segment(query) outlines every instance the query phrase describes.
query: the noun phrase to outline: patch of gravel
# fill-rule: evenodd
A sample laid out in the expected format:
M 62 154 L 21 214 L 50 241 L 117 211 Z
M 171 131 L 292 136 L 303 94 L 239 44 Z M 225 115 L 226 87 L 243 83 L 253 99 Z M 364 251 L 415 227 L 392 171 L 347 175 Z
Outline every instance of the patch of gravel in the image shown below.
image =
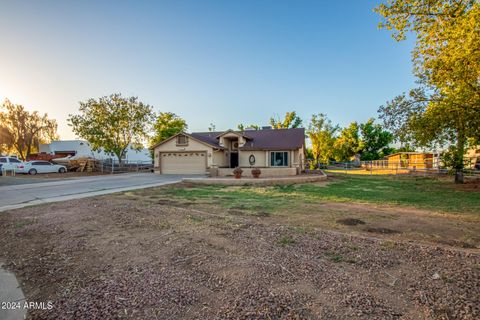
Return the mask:
M 100 319 L 133 318 L 138 319 L 175 318 L 181 309 L 192 305 L 198 301 L 198 295 L 187 274 L 181 274 L 173 270 L 132 267 L 127 270 L 117 272 L 91 280 L 82 287 L 56 300 L 55 309 L 32 313 L 31 316 L 41 318 L 70 319 Z
M 291 293 L 287 292 L 276 292 L 273 290 L 253 284 L 234 295 L 225 297 L 221 304 L 222 306 L 214 318 L 215 319 L 268 319 L 301 319 L 314 318 L 304 306 L 302 297 L 296 292 Z
M 180 207 L 154 203 L 143 204 L 134 200 L 108 197 L 87 199 L 44 206 L 41 213 L 35 208 L 26 208 L 0 216 L 0 257 L 19 278 L 27 298 L 32 301 L 54 301 L 54 310 L 32 310 L 27 316 L 31 319 L 480 319 L 480 257 L 478 252 L 358 237 L 320 230 L 298 233 L 290 227 L 272 223 L 272 218 L 247 215 L 221 215 Z

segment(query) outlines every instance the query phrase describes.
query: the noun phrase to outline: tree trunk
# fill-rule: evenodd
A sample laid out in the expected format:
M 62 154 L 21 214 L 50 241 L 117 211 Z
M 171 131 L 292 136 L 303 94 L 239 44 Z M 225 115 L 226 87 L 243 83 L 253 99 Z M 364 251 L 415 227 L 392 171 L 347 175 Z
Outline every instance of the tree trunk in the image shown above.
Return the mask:
M 119 166 L 120 167 L 122 163 L 122 155 L 116 154 L 118 160 Z
M 465 145 L 466 139 L 462 132 L 458 132 L 457 135 L 457 142 L 455 160 L 455 183 L 462 184 L 464 183 L 464 177 L 463 173 L 464 165 L 464 159 Z

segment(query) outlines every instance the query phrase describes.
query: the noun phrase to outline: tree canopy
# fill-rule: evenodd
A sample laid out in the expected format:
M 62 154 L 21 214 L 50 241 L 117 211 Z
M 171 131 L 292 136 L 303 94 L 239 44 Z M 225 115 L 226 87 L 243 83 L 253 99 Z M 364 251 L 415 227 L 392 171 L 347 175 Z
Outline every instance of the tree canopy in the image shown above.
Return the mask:
M 410 32 L 416 36 L 416 44 L 412 54 L 414 73 L 418 79 L 419 87 L 411 90 L 408 94 L 402 94 L 390 101 L 379 109 L 380 116 L 388 129 L 395 133 L 398 140 L 418 146 L 430 147 L 435 146 L 452 146 L 454 150 L 455 167 L 458 171 L 462 169 L 464 152 L 469 140 L 473 145 L 480 141 L 480 3 L 475 0 L 390 0 L 385 4 L 381 4 L 375 10 L 385 18 L 380 27 L 393 31 L 393 37 L 399 41 L 405 39 Z
M 69 120 L 71 126 L 74 133 L 80 137 L 90 142 L 93 149 L 96 150 L 103 148 L 105 152 L 110 152 L 116 155 L 120 163 L 121 162 L 129 146 L 135 149 L 140 149 L 150 132 L 153 119 L 152 107 L 139 101 L 137 97 L 124 97 L 120 94 L 114 94 L 96 99 L 91 98 L 84 102 L 80 102 L 79 115 L 70 115 Z
M 335 137 L 336 133 L 339 129 L 338 125 L 333 125 L 331 121 L 325 114 L 320 113 L 312 115 L 307 131 L 307 134 L 310 139 L 312 147 L 312 154 L 314 158 L 314 164 L 323 163 L 328 163 L 335 153 L 334 149 Z
M 253 124 L 247 125 L 245 125 L 240 123 L 240 124 L 237 125 L 237 129 L 240 131 L 245 131 L 247 129 L 259 130 L 262 128 L 258 125 Z
M 186 131 L 188 127 L 186 121 L 174 113 L 170 112 L 160 112 L 156 117 L 156 119 L 153 125 L 153 136 L 151 140 L 151 145 L 154 145 L 164 140 L 169 138 L 182 131 Z
M 26 110 L 22 105 L 14 104 L 7 99 L 2 105 L 0 111 L 0 151 L 5 152 L 16 152 L 20 158 L 25 161 L 33 152 L 37 150 L 40 143 L 47 143 L 52 140 L 58 138 L 57 133 L 57 123 L 54 119 L 49 119 L 47 114 L 41 115 L 36 111 L 30 112 Z
M 301 127 L 302 125 L 302 119 L 297 115 L 295 111 L 290 111 L 292 112 L 286 112 L 286 113 L 283 120 L 281 120 L 278 116 L 277 118 L 273 117 L 270 118 L 270 125 L 275 129 L 297 128 Z
M 383 129 L 383 127 L 379 124 L 375 124 L 373 117 L 366 122 L 367 123 L 360 124 L 361 144 L 360 142 L 361 161 L 367 161 L 381 159 L 387 155 L 393 152 L 393 149 L 389 147 L 390 143 L 393 142 L 393 137 L 391 133 Z
M 359 153 L 361 150 L 361 141 L 359 131 L 360 125 L 356 122 L 352 122 L 349 126 L 342 129 L 339 136 L 335 141 L 334 146 L 334 156 L 335 160 L 340 161 L 350 161 L 352 157 Z

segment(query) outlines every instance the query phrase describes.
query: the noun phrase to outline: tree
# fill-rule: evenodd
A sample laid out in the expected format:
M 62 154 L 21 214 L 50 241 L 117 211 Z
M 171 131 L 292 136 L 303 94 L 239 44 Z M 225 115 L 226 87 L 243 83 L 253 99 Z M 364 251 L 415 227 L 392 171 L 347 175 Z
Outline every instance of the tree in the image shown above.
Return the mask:
M 479 27 L 480 15 L 480 3 L 475 0 L 391 0 L 386 4 L 382 4 L 374 9 L 386 19 L 380 26 L 394 31 L 393 36 L 397 41 L 405 39 L 409 31 L 416 35 L 416 44 L 412 54 L 414 73 L 417 77 L 420 87 L 397 97 L 378 110 L 386 126 L 395 133 L 399 139 L 417 146 L 448 145 L 454 159 L 453 166 L 456 170 L 456 182 L 463 182 L 462 170 L 464 165 L 463 157 L 468 141 L 476 144 L 480 139 L 480 84 L 478 80 L 480 75 L 480 37 Z
M 389 146 L 393 141 L 393 135 L 389 132 L 383 129 L 383 127 L 379 124 L 374 124 L 374 119 L 370 118 L 366 123 L 360 124 L 361 142 L 360 148 L 361 150 L 361 161 L 367 161 L 380 159 L 394 151 Z
M 339 129 L 338 125 L 333 125 L 331 121 L 327 117 L 325 114 L 320 113 L 312 115 L 308 128 L 307 133 L 310 139 L 312 146 L 312 153 L 314 160 L 315 165 L 321 162 L 324 163 L 328 163 L 332 159 L 334 155 L 334 151 L 335 135 Z
M 0 155 L 2 155 L 7 152 L 12 147 L 8 144 L 9 138 L 9 132 L 7 128 L 5 127 L 3 122 L 1 123 L 0 124 Z
M 208 130 L 210 132 L 214 132 L 216 129 L 216 125 L 214 123 L 210 123 L 210 127 L 209 125 Z
M 349 161 L 354 155 L 358 154 L 361 150 L 361 141 L 359 131 L 360 127 L 357 122 L 353 122 L 347 127 L 342 129 L 339 136 L 336 140 L 334 144 L 334 154 L 335 160 L 340 161 Z
M 286 112 L 284 119 L 282 121 L 277 115 L 277 120 L 273 117 L 270 118 L 270 123 L 272 127 L 272 128 L 276 129 L 289 128 L 296 128 L 301 127 L 302 123 L 302 119 L 297 115 L 295 111 L 291 111 L 293 112 Z
M 155 122 L 153 125 L 153 130 L 154 134 L 151 140 L 151 145 L 154 145 L 162 141 L 171 137 L 180 132 L 185 131 L 188 127 L 185 120 L 181 118 L 174 113 L 168 112 L 160 112 L 156 118 Z
M 249 128 L 255 130 L 259 130 L 261 129 L 259 125 L 251 124 L 247 126 L 243 124 L 239 124 L 238 123 L 237 128 L 239 131 L 244 131 Z
M 120 162 L 125 155 L 128 147 L 131 146 L 137 150 L 142 147 L 142 143 L 148 136 L 153 119 L 152 107 L 139 101 L 137 97 L 124 98 L 120 93 L 102 97 L 97 100 L 92 98 L 84 102 L 80 102 L 80 115 L 71 115 L 68 119 L 74 133 L 80 137 L 90 142 L 93 149 L 96 150 L 103 148 L 105 152 L 115 154 Z
M 22 105 L 14 104 L 7 99 L 2 105 L 0 113 L 0 148 L 2 152 L 9 152 L 13 151 L 17 153 L 20 158 L 24 161 L 38 148 L 38 144 L 42 143 L 46 143 L 58 137 L 56 132 L 57 128 L 57 124 L 55 120 L 49 119 L 47 114 L 41 115 L 36 111 L 30 112 L 26 110 Z

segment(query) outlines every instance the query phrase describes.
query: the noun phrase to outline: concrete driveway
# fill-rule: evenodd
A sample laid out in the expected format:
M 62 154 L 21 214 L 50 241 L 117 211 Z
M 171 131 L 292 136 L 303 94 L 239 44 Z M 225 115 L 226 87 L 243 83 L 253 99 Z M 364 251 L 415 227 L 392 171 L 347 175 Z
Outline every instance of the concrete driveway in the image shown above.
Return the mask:
M 194 176 L 171 175 L 162 175 L 151 173 L 132 173 L 128 174 L 106 175 L 88 177 L 74 178 L 62 180 L 28 184 L 5 186 L 0 186 L 0 211 L 2 211 L 50 202 L 54 202 L 87 197 L 123 191 L 146 188 L 179 182 L 185 177 L 192 177 Z

